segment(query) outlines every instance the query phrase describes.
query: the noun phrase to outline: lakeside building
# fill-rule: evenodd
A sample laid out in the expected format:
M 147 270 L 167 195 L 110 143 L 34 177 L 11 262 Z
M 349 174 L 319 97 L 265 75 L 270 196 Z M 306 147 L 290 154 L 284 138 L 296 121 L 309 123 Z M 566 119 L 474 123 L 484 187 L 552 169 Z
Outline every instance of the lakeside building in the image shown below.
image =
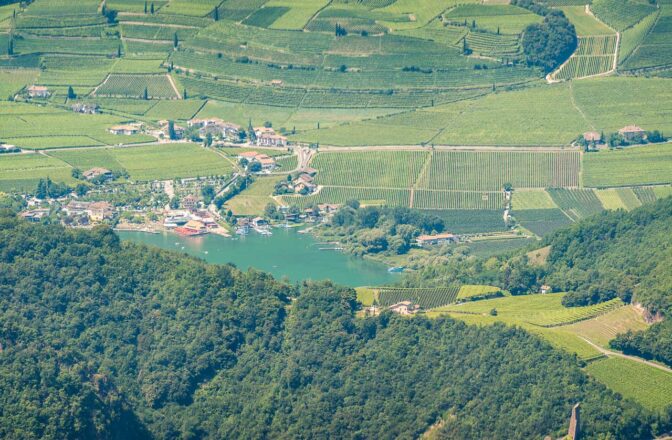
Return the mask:
M 446 243 L 454 242 L 458 241 L 458 236 L 450 233 L 441 233 L 443 234 L 425 235 L 421 235 L 416 238 L 417 245 L 421 247 L 426 246 L 436 245 Z
M 182 199 L 182 207 L 190 211 L 194 210 L 198 206 L 198 202 L 199 202 L 198 198 L 190 194 L 189 194 Z
M 112 218 L 114 214 L 114 210 L 111 204 L 107 202 L 87 202 L 72 200 L 62 209 L 68 216 L 85 216 L 94 221 L 101 221 Z
M 188 236 L 203 235 L 208 233 L 206 226 L 202 222 L 195 220 L 189 220 L 184 226 L 180 226 L 175 228 L 175 232 L 181 235 Z

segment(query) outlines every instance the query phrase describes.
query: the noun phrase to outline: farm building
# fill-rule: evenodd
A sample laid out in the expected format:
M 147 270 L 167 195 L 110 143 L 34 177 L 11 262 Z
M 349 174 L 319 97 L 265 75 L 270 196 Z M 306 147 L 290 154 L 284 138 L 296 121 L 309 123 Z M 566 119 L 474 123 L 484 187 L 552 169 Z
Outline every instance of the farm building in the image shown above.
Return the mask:
M 421 235 L 416 238 L 417 245 L 421 247 L 446 243 L 452 242 L 456 242 L 459 238 L 455 235 L 450 233 L 442 233 L 444 234 L 426 235 Z
M 188 195 L 182 199 L 182 204 L 183 208 L 189 210 L 193 210 L 197 207 L 198 203 L 198 198 L 192 195 Z
M 83 176 L 88 180 L 91 180 L 96 178 L 103 177 L 107 179 L 113 178 L 113 172 L 105 168 L 95 167 L 83 172 Z
M 401 315 L 409 315 L 417 313 L 420 308 L 418 304 L 414 304 L 410 301 L 402 301 L 392 305 L 387 308 L 392 312 L 397 313 Z
M 127 124 L 125 125 L 119 125 L 111 127 L 108 131 L 113 134 L 118 135 L 134 135 L 140 133 L 141 128 L 140 125 L 134 124 Z
M 100 107 L 96 104 L 76 103 L 71 106 L 72 111 L 77 113 L 88 114 L 95 114 L 100 113 Z
M 152 134 L 161 139 L 170 139 L 170 121 L 162 120 L 158 122 L 160 128 L 152 133 Z M 173 131 L 175 140 L 183 139 L 186 131 L 186 128 L 177 124 L 173 124 Z
M 540 293 L 544 294 L 549 293 L 553 290 L 552 289 L 551 286 L 547 285 L 542 285 L 540 289 Z
M 79 215 L 86 214 L 90 206 L 90 202 L 85 202 L 72 200 L 63 208 L 64 212 L 68 215 Z
M 646 132 L 641 127 L 634 125 L 630 125 L 620 129 L 618 132 L 624 138 L 628 141 L 634 141 L 644 139 L 646 138 Z
M 249 162 L 258 162 L 261 166 L 262 171 L 269 171 L 273 170 L 276 166 L 276 161 L 271 157 L 265 154 L 254 151 L 247 152 L 239 153 L 238 158 L 247 160 Z
M 283 81 L 279 79 L 275 79 L 271 80 L 271 85 L 275 86 L 279 86 L 283 85 Z
M 46 86 L 42 86 L 32 85 L 26 89 L 27 91 L 28 96 L 32 98 L 48 98 L 51 94 Z
M 238 154 L 238 159 L 245 159 L 249 161 L 254 160 L 255 157 L 259 155 L 259 153 L 255 151 L 248 151 Z
M 584 140 L 588 142 L 592 142 L 596 143 L 601 142 L 602 138 L 600 133 L 595 131 L 588 131 L 590 132 L 585 132 L 583 135 Z

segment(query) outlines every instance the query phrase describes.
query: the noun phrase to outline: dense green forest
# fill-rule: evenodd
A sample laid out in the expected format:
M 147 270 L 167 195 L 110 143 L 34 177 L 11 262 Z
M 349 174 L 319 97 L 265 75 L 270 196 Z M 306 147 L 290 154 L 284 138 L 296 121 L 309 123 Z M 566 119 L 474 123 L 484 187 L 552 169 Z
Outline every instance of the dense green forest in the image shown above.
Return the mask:
M 438 438 L 534 438 L 565 433 L 571 405 L 582 401 L 584 432 L 587 438 L 647 438 L 670 423 L 656 419 L 631 401 L 625 401 L 582 373 L 577 359 L 560 352 L 522 330 L 498 325 L 482 328 L 447 319 L 407 319 L 387 314 L 365 320 L 354 317 L 359 306 L 354 291 L 324 282 L 287 286 L 258 271 L 241 272 L 230 266 L 209 265 L 192 257 L 121 242 L 111 230 L 74 231 L 53 225 L 30 225 L 3 211 L 0 220 L 0 438 L 184 438 L 409 438 L 418 436 L 441 419 Z

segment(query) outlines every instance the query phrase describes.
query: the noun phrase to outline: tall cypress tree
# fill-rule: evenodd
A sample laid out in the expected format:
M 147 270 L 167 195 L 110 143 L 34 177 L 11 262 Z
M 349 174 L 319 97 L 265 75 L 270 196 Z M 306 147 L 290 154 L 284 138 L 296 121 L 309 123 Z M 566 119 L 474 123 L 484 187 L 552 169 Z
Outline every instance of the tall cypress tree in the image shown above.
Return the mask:
M 144 14 L 147 14 L 148 10 L 148 5 L 147 1 L 145 1 L 144 6 Z
M 177 32 L 175 32 L 174 35 L 173 44 L 174 42 L 174 48 L 177 48 L 179 43 L 179 40 Z
M 148 95 L 148 91 L 147 87 L 145 87 L 143 95 L 143 99 L 146 100 L 150 99 L 149 98 Z
M 150 9 L 151 14 L 154 14 L 155 10 L 154 4 L 152 1 Z

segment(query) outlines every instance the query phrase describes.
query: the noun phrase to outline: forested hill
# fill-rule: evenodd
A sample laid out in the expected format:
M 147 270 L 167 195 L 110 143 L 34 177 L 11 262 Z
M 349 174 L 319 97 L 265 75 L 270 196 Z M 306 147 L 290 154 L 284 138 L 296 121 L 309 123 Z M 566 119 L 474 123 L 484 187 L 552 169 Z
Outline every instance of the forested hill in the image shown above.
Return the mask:
M 232 267 L 208 265 L 190 257 L 119 242 L 116 235 L 105 228 L 87 232 L 24 223 L 5 212 L 0 221 L 0 438 L 124 438 L 415 438 L 436 423 L 438 438 L 538 438 L 565 433 L 570 407 L 582 401 L 584 437 L 593 438 L 609 433 L 614 438 L 650 438 L 653 419 L 632 402 L 625 401 L 586 377 L 574 359 L 557 351 L 521 330 L 497 326 L 478 328 L 448 319 L 406 319 L 386 314 L 376 318 L 356 319 L 355 292 L 326 283 L 286 286 L 259 272 L 243 273 Z

